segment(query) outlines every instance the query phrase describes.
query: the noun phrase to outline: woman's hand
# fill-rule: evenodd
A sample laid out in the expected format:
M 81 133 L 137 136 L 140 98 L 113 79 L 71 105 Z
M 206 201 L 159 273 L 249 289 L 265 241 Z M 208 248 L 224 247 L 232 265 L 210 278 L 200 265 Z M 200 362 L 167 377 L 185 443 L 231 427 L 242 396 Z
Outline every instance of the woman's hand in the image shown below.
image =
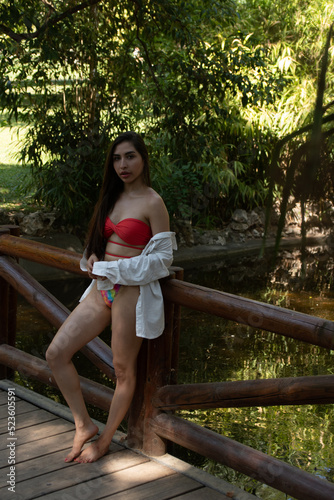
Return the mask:
M 93 267 L 94 263 L 99 261 L 99 260 L 95 254 L 92 254 L 89 258 L 87 262 L 87 266 L 88 276 L 92 279 L 99 279 L 104 280 L 107 278 L 99 276 L 93 274 Z

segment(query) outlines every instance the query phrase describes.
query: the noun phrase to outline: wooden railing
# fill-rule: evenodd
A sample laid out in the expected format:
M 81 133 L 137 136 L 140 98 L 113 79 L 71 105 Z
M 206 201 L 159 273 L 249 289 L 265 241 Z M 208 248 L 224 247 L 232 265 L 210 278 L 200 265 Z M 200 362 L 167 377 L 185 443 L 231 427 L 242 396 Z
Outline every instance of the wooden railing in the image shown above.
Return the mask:
M 184 306 L 228 319 L 332 349 L 334 345 L 334 323 L 319 318 L 184 282 L 182 269 L 173 266 L 170 277 L 160 280 L 165 302 L 165 331 L 158 339 L 143 342 L 138 361 L 137 389 L 128 414 L 128 430 L 127 443 L 130 447 L 143 449 L 145 453 L 157 456 L 166 453 L 166 441 L 171 441 L 219 462 L 301 500 L 328 500 L 334 498 L 334 484 L 328 482 L 242 444 L 185 420 L 172 414 L 173 410 L 206 408 L 334 403 L 334 376 L 317 376 L 200 384 L 177 385 L 178 351 L 180 328 L 180 308 Z M 16 294 L 20 293 L 53 324 L 58 329 L 70 312 L 18 264 L 18 259 L 23 258 L 84 276 L 79 267 L 80 256 L 76 253 L 20 238 L 17 226 L 0 226 L 0 359 L 1 379 L 9 376 L 8 370 L 16 370 L 50 385 L 57 386 L 45 361 L 15 348 L 16 314 Z M 115 380 L 111 350 L 100 338 L 96 338 L 81 351 L 109 378 Z M 86 401 L 108 411 L 113 395 L 113 389 L 81 377 L 81 386 Z

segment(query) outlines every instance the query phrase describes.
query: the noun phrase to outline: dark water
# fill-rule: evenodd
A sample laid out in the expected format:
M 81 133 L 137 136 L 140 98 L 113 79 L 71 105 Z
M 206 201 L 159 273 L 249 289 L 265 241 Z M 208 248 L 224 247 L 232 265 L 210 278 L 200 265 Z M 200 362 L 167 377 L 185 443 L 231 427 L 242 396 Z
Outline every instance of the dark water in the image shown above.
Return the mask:
M 183 310 L 182 318 L 183 322 L 180 353 L 180 381 L 189 383 L 332 374 L 334 370 L 334 352 L 276 334 L 259 330 L 200 313 Z M 183 412 L 183 416 L 217 431 L 222 434 L 318 476 L 334 481 L 334 410 L 333 405 L 307 405 L 252 408 L 222 409 L 202 411 Z M 334 321 L 333 254 L 328 248 L 310 248 L 302 266 L 299 250 L 283 252 L 275 266 L 271 265 L 271 259 L 260 260 L 250 256 L 213 264 L 204 270 L 187 273 L 186 280 L 195 283 L 264 302 L 273 304 Z M 282 500 L 289 497 L 219 464 L 196 457 L 190 457 L 206 470 L 242 487 L 265 500 Z
M 216 381 L 258 379 L 313 375 L 333 374 L 334 368 L 334 357 L 331 351 L 299 341 L 188 310 L 184 308 L 182 312 L 182 330 L 180 350 L 179 383 L 212 382 Z M 324 247 L 308 248 L 307 256 L 302 263 L 299 249 L 282 252 L 274 265 L 271 257 L 259 260 L 256 254 L 215 262 L 200 269 L 186 271 L 184 280 L 201 285 L 328 319 L 334 320 L 334 303 L 333 276 L 334 258 L 332 250 Z M 330 481 L 334 481 L 334 405 L 306 405 L 302 406 L 287 406 L 185 411 L 181 415 L 222 434 Z M 264 500 L 284 500 L 288 496 L 219 464 L 173 445 L 170 451 L 181 458 L 249 491 Z M 43 355 L 54 333 L 50 325 L 25 303 L 22 299 L 19 306 L 18 347 L 39 356 Z M 84 280 L 75 279 L 71 281 L 46 283 L 47 288 L 71 309 L 87 284 Z M 83 357 L 79 356 L 74 360 L 81 374 L 102 382 L 103 378 Z M 17 381 L 61 401 L 61 397 L 54 391 L 17 375 Z M 101 412 L 93 415 L 103 421 L 106 415 Z M 109 338 L 110 332 L 106 331 L 103 335 L 105 342 Z

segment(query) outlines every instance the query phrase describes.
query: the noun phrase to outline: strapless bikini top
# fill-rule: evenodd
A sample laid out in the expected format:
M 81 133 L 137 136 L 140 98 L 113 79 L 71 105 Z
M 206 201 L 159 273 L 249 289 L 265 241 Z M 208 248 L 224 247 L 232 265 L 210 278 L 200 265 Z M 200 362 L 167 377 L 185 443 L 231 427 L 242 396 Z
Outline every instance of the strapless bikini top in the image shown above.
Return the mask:
M 152 237 L 152 232 L 150 226 L 144 222 L 140 220 L 132 218 L 122 219 L 118 224 L 114 224 L 108 216 L 105 221 L 104 234 L 105 238 L 108 239 L 114 233 L 118 235 L 120 239 L 130 245 L 139 246 L 146 245 Z

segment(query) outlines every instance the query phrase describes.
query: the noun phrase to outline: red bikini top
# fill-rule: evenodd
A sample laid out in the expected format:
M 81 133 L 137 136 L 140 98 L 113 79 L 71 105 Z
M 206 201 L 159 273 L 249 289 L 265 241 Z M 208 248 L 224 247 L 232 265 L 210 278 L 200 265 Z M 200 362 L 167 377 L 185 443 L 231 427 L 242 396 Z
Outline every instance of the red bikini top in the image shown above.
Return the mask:
M 105 222 L 104 232 L 104 236 L 107 240 L 115 232 L 119 237 L 122 240 L 130 245 L 141 246 L 146 245 L 152 236 L 152 232 L 150 226 L 144 222 L 140 220 L 132 218 L 122 219 L 118 224 L 114 224 L 108 216 Z

